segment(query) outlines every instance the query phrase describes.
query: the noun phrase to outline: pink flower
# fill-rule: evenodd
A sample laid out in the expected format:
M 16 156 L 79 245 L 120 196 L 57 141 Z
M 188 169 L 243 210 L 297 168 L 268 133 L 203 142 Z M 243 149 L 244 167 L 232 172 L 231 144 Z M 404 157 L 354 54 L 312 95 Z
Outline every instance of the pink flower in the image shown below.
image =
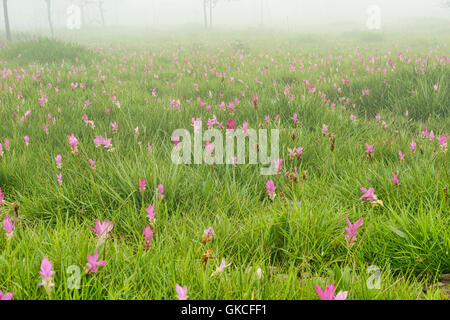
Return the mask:
M 254 96 L 252 93 L 252 103 L 255 109 L 257 108 L 257 103 L 259 99 L 258 96 Z
M 150 204 L 148 208 L 146 208 L 146 212 L 148 213 L 147 217 L 150 221 L 150 225 L 151 223 L 152 225 L 156 223 L 155 215 L 158 213 L 154 212 L 154 207 L 151 205 Z
M 245 133 L 249 132 L 248 131 L 248 122 L 246 121 L 244 121 L 242 127 L 238 127 Z
M 144 229 L 144 238 L 145 242 L 144 249 L 147 250 L 151 247 L 151 241 L 153 237 L 154 231 L 151 230 L 150 226 L 146 225 L 148 226 Z
M 180 138 L 179 136 L 175 136 L 171 138 L 171 139 L 175 146 L 177 146 L 180 142 Z
M 24 140 L 27 147 L 29 144 L 29 137 L 28 136 L 24 136 Z
M 271 200 L 273 201 L 276 195 L 275 192 L 276 188 L 274 184 L 273 180 L 268 180 L 266 183 L 266 190 Z
M 117 133 L 118 129 L 118 126 L 116 122 L 112 123 L 111 124 L 111 128 L 112 126 L 113 133 Z
M 276 170 L 277 168 L 277 172 L 279 175 L 283 167 L 283 163 L 284 159 L 277 159 L 279 160 L 275 160 L 274 163 Z
M 164 199 L 164 186 L 161 184 L 159 184 L 157 188 L 158 192 L 158 196 L 160 200 Z
M 436 138 L 441 146 L 447 146 L 447 142 L 450 137 L 450 135 L 446 137 L 444 133 L 442 133 L 442 135 L 439 139 L 439 137 Z
M 205 150 L 209 156 L 211 156 L 214 150 L 214 143 L 210 143 L 209 141 L 205 144 L 204 148 L 205 146 Z
M 324 124 L 323 123 L 322 130 L 322 134 L 325 135 L 326 135 L 326 134 L 328 130 L 328 126 Z
M 106 148 L 111 149 L 112 147 L 111 140 L 113 139 L 109 139 L 108 140 L 107 135 L 105 131 L 105 135 L 104 137 L 100 136 L 94 139 L 94 142 L 97 148 L 98 147 L 101 145 L 102 145 Z
M 401 152 L 403 151 L 399 150 L 398 153 L 399 156 L 401 161 L 404 161 L 405 155 Z
M 57 179 L 58 181 L 58 183 L 61 187 L 62 183 L 62 173 L 58 173 L 60 174 L 56 174 Z
M 176 287 L 177 296 L 178 300 L 186 300 L 188 299 L 187 292 L 187 286 L 181 287 L 177 282 Z
M 433 87 L 435 92 L 439 91 L 438 90 L 438 85 L 434 85 Z
M 15 225 L 15 221 L 13 224 L 11 221 L 10 217 L 8 216 L 4 219 L 3 223 L 3 227 L 6 233 L 6 236 L 8 240 L 12 240 L 10 239 L 12 238 Z
M 295 151 L 296 154 L 299 159 L 303 153 L 304 148 L 302 147 L 298 147 L 300 148 L 296 148 Z
M 362 200 L 367 200 L 371 201 L 373 200 L 377 200 L 377 196 L 374 194 L 374 190 L 371 186 L 368 190 L 362 187 L 360 187 L 360 190 L 365 194 L 359 198 Z
M 205 229 L 202 238 L 202 243 L 204 243 L 204 244 L 210 241 L 216 237 L 215 233 L 212 227 L 208 227 L 210 228 Z
M 108 219 L 104 219 L 106 220 L 102 223 L 97 219 L 95 229 L 93 228 L 89 228 L 95 233 L 96 233 L 99 238 L 100 241 L 102 241 L 108 238 L 109 236 L 109 232 L 113 229 L 114 225 L 111 221 L 111 224 Z
M 143 177 L 142 180 L 140 177 L 139 179 L 139 189 L 141 194 L 143 194 L 145 190 L 146 186 L 146 181 Z
M 381 116 L 379 115 L 376 116 L 376 120 L 378 123 L 381 119 Z
M 99 256 L 97 250 L 93 256 L 87 255 L 87 261 L 88 261 L 85 268 L 86 274 L 90 274 L 95 273 L 99 270 L 96 268 L 106 265 L 107 262 L 103 260 L 102 261 L 98 261 Z
M 415 153 L 416 148 L 416 144 L 414 141 L 410 143 L 410 149 L 413 154 Z
M 228 120 L 226 124 L 227 129 L 234 129 L 236 125 L 236 120 L 235 120 L 231 119 L 233 120 Z
M 47 258 L 49 257 L 44 257 L 41 263 L 40 271 L 40 275 L 42 278 L 42 282 L 39 283 L 38 286 L 43 286 L 47 288 L 53 287 L 54 285 L 52 282 L 52 278 L 55 273 L 52 269 L 52 262 Z
M 3 205 L 4 201 L 5 194 L 3 193 L 2 192 L 1 187 L 0 189 L 0 206 Z
M 75 137 L 73 133 L 71 136 L 67 136 L 69 141 L 69 144 L 72 150 L 72 153 L 75 155 L 79 154 L 78 153 L 78 148 L 77 150 L 78 142 L 78 141 L 76 137 Z
M 399 185 L 398 173 L 395 173 L 393 178 L 392 176 L 390 179 L 396 186 L 400 186 Z
M 347 296 L 347 292 L 340 291 L 335 297 L 335 290 L 334 283 L 330 284 L 332 285 L 326 287 L 324 291 L 317 285 L 315 285 L 315 288 L 317 293 L 321 299 L 322 300 L 345 300 Z
M 57 155 L 55 158 L 56 166 L 57 164 L 57 169 L 61 169 L 62 165 L 62 157 L 61 155 Z
M 359 219 L 353 226 L 347 216 L 345 216 L 347 221 L 348 227 L 343 229 L 348 233 L 345 236 L 346 239 L 349 246 L 350 248 L 353 244 L 357 239 L 357 231 L 359 228 L 363 223 L 363 218 Z
M 8 292 L 4 294 L 0 289 L 0 300 L 6 301 L 7 300 L 12 300 L 15 294 L 16 293 Z
M 366 143 L 366 151 L 368 155 L 369 158 L 372 158 L 373 156 L 374 148 L 374 144 L 372 145 L 370 145 Z
M 294 113 L 293 117 L 292 118 L 294 122 L 294 125 L 297 126 L 299 122 L 297 113 Z
M 424 129 L 421 133 L 422 137 L 424 138 L 428 137 L 429 133 L 428 135 L 428 129 L 426 125 Z
M 222 273 L 226 267 L 228 267 L 233 263 L 226 264 L 225 258 L 223 258 L 220 265 L 218 266 L 220 267 L 217 267 L 216 271 L 214 271 L 211 275 L 211 277 L 216 275 Z
M 91 159 L 88 160 L 92 169 L 95 170 L 96 168 L 96 161 L 95 161 Z
M 90 125 L 93 128 L 95 128 L 95 124 L 94 121 L 88 119 L 88 116 L 85 114 L 84 113 L 83 120 L 84 121 L 86 125 Z

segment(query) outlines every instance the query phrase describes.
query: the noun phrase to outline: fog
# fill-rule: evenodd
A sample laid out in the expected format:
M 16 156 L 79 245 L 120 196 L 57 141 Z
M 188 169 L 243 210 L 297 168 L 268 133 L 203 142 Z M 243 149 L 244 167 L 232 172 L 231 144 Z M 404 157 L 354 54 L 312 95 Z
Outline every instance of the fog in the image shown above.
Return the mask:
M 425 20 L 450 22 L 450 8 L 444 8 L 439 4 L 444 1 L 436 0 L 316 0 L 312 1 L 300 0 L 218 0 L 213 9 L 213 28 L 254 28 L 258 27 L 299 30 L 303 28 L 333 29 L 338 25 L 344 28 L 352 29 L 365 28 L 368 17 L 367 8 L 371 5 L 379 6 L 382 29 L 391 24 L 412 23 Z M 113 26 L 153 28 L 182 27 L 186 26 L 199 27 L 204 27 L 204 15 L 203 0 L 103 0 L 104 26 Z M 46 0 L 8 0 L 11 29 L 17 31 L 36 30 L 48 28 Z M 98 26 L 103 25 L 97 0 L 51 0 L 51 15 L 55 29 L 67 27 L 68 14 L 67 10 L 70 5 L 75 5 L 83 7 L 83 26 Z M 4 30 L 3 15 L 3 7 L 1 7 L 1 26 Z M 209 4 L 207 4 L 207 14 L 209 15 Z

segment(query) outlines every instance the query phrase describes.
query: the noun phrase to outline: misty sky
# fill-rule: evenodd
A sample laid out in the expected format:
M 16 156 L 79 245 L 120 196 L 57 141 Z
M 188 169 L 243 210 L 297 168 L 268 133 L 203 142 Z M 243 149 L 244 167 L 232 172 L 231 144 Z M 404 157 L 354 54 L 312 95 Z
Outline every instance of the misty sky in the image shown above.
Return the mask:
M 226 27 L 258 27 L 261 20 L 261 2 L 263 9 L 264 25 L 270 27 L 302 26 L 327 25 L 339 23 L 345 23 L 356 28 L 364 28 L 367 17 L 366 9 L 370 5 L 378 5 L 381 9 L 381 17 L 384 24 L 406 20 L 415 20 L 429 18 L 450 19 L 450 10 L 439 7 L 439 0 L 291 0 L 220 0 L 213 12 L 215 26 Z M 199 25 L 203 24 L 203 0 L 104 0 L 106 25 L 140 26 Z M 47 28 L 46 7 L 44 0 L 9 0 L 9 10 L 12 29 L 21 30 Z M 76 4 L 79 0 L 52 0 L 52 16 L 56 27 L 64 27 L 67 19 L 67 7 L 72 3 Z M 93 24 L 99 25 L 100 21 L 98 12 L 94 6 L 86 13 Z M 0 14 L 1 28 L 3 28 L 3 8 L 0 8 Z

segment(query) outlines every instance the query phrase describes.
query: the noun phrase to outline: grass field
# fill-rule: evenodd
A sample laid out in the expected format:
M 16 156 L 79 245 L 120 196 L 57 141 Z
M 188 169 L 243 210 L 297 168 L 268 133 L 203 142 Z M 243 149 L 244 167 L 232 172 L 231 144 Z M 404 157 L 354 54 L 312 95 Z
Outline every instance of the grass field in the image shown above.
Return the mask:
M 185 35 L 130 36 L 116 43 L 87 32 L 79 42 L 30 38 L 0 48 L 0 154 L 1 222 L 6 221 L 0 233 L 0 291 L 14 293 L 14 299 L 177 299 L 176 285 L 186 286 L 188 299 L 320 299 L 314 285 L 324 288 L 334 282 L 337 291 L 347 291 L 347 299 L 448 299 L 448 285 L 439 279 L 450 272 L 449 154 L 446 140 L 450 132 L 450 53 L 448 33 L 413 38 L 357 32 L 334 37 L 278 34 L 198 33 L 185 31 Z M 201 118 L 204 130 L 209 122 L 216 128 L 226 127 L 228 121 L 235 120 L 235 127 L 279 129 L 282 168 L 277 176 L 261 176 L 261 165 L 174 165 L 171 160 L 173 130 L 181 128 L 193 132 L 192 118 Z M 93 232 L 97 219 L 114 223 L 106 239 Z M 346 215 L 352 224 L 363 218 L 355 240 L 346 231 Z M 97 253 L 106 264 L 97 268 L 92 262 L 86 275 L 87 256 Z M 290 158 L 288 149 L 303 147 L 301 157 Z M 270 197 L 265 186 L 272 179 L 276 197 Z M 45 256 L 51 261 L 53 273 L 40 264 Z M 364 199 L 360 188 L 373 189 L 376 197 L 369 195 Z M 156 222 L 147 217 L 149 206 L 154 208 Z M 144 230 L 148 225 L 155 234 L 144 239 Z M 140 190 L 139 179 L 146 179 L 145 190 Z M 211 226 L 216 237 L 204 233 Z M 230 265 L 220 270 L 222 258 Z M 13 230 L 8 224 L 7 217 L 15 224 Z M 106 134 L 110 141 L 97 138 Z

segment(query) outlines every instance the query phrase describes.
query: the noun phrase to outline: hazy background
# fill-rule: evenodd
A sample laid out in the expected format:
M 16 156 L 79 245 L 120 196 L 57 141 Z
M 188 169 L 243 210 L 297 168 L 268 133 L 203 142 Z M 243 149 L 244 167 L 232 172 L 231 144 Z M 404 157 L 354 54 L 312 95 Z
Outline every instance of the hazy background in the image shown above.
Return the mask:
M 302 30 L 333 30 L 338 26 L 344 29 L 365 29 L 368 16 L 366 10 L 369 5 L 378 5 L 381 9 L 382 30 L 392 25 L 400 27 L 423 21 L 448 21 L 450 30 L 450 8 L 444 8 L 439 5 L 442 1 L 437 0 L 295 0 L 219 0 L 213 9 L 213 27 L 218 28 L 250 28 L 261 27 L 275 29 L 287 29 L 291 31 Z M 105 26 L 139 27 L 146 28 L 159 28 L 191 26 L 203 27 L 204 23 L 203 0 L 103 0 Z M 48 28 L 46 0 L 8 0 L 11 29 L 15 31 L 31 31 L 44 30 Z M 66 27 L 67 15 L 67 8 L 72 4 L 79 5 L 85 2 L 85 20 L 87 26 L 98 26 L 102 24 L 96 0 L 91 1 L 73 0 L 51 0 L 51 16 L 56 29 Z M 4 30 L 3 9 L 0 3 L 0 29 Z

